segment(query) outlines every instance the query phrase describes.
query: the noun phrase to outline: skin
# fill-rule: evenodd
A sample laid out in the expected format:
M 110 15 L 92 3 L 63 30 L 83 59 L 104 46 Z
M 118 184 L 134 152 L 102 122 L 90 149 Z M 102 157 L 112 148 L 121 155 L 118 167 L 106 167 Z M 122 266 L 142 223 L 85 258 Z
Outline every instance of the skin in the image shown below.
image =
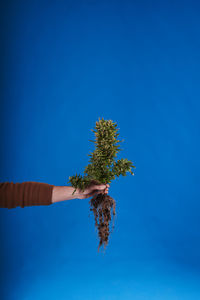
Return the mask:
M 103 185 L 96 185 L 94 184 L 88 188 L 83 192 L 81 192 L 78 188 L 76 191 L 73 196 L 72 194 L 74 190 L 74 188 L 70 186 L 55 186 L 53 187 L 52 196 L 52 203 L 69 200 L 78 199 L 85 199 L 91 197 L 92 197 L 97 194 L 102 193 L 108 194 L 108 189 L 110 186 L 109 184 Z

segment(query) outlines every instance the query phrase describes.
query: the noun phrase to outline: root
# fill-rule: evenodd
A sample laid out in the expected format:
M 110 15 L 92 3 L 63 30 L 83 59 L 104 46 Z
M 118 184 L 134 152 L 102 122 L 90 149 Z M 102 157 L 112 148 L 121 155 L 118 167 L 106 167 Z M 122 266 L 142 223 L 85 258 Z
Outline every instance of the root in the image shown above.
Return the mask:
M 111 211 L 112 209 L 113 217 L 113 222 L 112 231 L 114 227 L 114 218 L 116 213 L 115 210 L 115 201 L 113 198 L 106 194 L 98 194 L 93 197 L 90 201 L 90 206 L 91 206 L 90 210 L 93 211 L 95 219 L 95 227 L 97 228 L 100 241 L 99 240 L 98 253 L 100 248 L 103 244 L 105 250 L 108 243 L 108 241 L 110 233 L 109 227 L 111 219 Z

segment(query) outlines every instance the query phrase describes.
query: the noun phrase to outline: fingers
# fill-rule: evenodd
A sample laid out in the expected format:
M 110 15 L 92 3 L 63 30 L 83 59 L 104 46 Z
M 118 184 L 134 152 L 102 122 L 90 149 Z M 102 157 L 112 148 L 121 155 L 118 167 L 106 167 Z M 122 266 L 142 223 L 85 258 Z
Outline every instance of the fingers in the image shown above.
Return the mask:
M 107 184 L 105 186 L 104 184 L 104 189 L 103 190 L 105 194 L 108 194 L 108 189 L 110 186 L 111 185 Z
M 84 196 L 84 198 L 87 198 L 92 197 L 98 194 L 98 191 L 94 190 L 94 191 Z
M 94 189 L 88 194 L 82 196 L 83 198 L 87 198 L 92 197 L 94 196 L 102 193 L 103 195 L 103 193 L 108 194 L 108 187 L 105 188 L 105 184 L 103 189 L 99 189 L 99 187 L 98 185 L 97 187 L 98 189 Z
M 103 193 L 108 194 L 108 188 L 104 188 L 103 190 L 98 190 L 96 191 L 99 195 L 99 193 Z
M 98 196 L 96 195 L 103 193 L 101 192 L 103 191 L 95 190 L 94 191 L 84 196 L 84 198 L 90 198 L 88 197 Z M 108 193 L 107 191 L 106 194 Z
M 96 189 L 92 191 L 95 192 L 96 194 L 100 194 L 103 193 L 108 194 L 108 188 L 105 188 L 101 189 Z
M 105 184 L 102 185 L 94 185 L 93 184 L 92 189 L 99 190 L 106 190 L 104 189 L 110 187 L 110 185 L 108 184 L 105 185 Z
M 95 185 L 91 187 L 93 188 L 91 189 L 96 190 L 104 190 L 106 186 L 104 185 Z

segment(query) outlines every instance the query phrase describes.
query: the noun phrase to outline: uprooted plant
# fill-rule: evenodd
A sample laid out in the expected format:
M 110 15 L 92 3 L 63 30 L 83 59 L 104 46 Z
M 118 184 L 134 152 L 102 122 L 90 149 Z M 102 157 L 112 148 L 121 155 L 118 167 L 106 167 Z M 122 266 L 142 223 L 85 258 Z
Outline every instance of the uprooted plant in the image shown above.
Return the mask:
M 115 161 L 117 154 L 121 150 L 118 144 L 121 141 L 117 139 L 119 135 L 116 122 L 115 124 L 112 120 L 105 120 L 99 118 L 93 131 L 95 135 L 95 141 L 91 140 L 90 141 L 95 143 L 96 146 L 94 152 L 88 155 L 90 157 L 89 164 L 85 167 L 84 176 L 77 174 L 74 176 L 69 177 L 69 181 L 75 189 L 73 195 L 77 189 L 77 188 L 83 191 L 93 184 L 110 184 L 110 182 L 121 175 L 126 176 L 126 172 L 130 172 L 133 176 L 132 168 L 135 168 L 132 162 L 126 159 L 120 159 Z M 95 219 L 95 226 L 98 230 L 99 242 L 98 251 L 101 246 L 104 245 L 104 250 L 107 245 L 110 232 L 111 210 L 113 214 L 113 229 L 114 227 L 114 218 L 116 214 L 115 207 L 116 204 L 114 199 L 105 193 L 95 194 L 90 201 L 90 210 L 93 211 Z

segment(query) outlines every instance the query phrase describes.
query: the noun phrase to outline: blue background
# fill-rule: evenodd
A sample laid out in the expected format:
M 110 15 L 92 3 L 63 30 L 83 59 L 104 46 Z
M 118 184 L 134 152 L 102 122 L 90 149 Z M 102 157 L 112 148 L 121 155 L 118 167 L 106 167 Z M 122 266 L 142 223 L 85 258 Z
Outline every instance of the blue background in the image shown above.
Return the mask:
M 98 239 L 94 224 L 94 218 L 89 209 L 89 199 L 59 202 L 50 206 L 0 209 L 1 269 L 0 287 L 2 299 L 27 300 L 43 299 L 98 300 L 200 299 L 200 177 L 199 173 L 200 163 L 200 121 L 199 116 L 200 102 L 200 17 L 200 6 L 197 1 L 114 1 L 109 0 L 93 1 L 7 1 L 1 4 L 1 152 L 0 181 L 35 181 L 58 185 L 69 185 L 68 178 L 76 173 L 83 174 L 84 167 L 88 164 L 88 153 L 94 150 L 94 144 L 88 141 L 93 138 L 92 129 L 99 117 L 117 122 L 121 139 L 125 139 L 117 159 L 126 157 L 136 165 L 135 176 L 120 177 L 111 183 L 108 193 L 117 201 L 115 227 L 105 253 L 97 253 Z

